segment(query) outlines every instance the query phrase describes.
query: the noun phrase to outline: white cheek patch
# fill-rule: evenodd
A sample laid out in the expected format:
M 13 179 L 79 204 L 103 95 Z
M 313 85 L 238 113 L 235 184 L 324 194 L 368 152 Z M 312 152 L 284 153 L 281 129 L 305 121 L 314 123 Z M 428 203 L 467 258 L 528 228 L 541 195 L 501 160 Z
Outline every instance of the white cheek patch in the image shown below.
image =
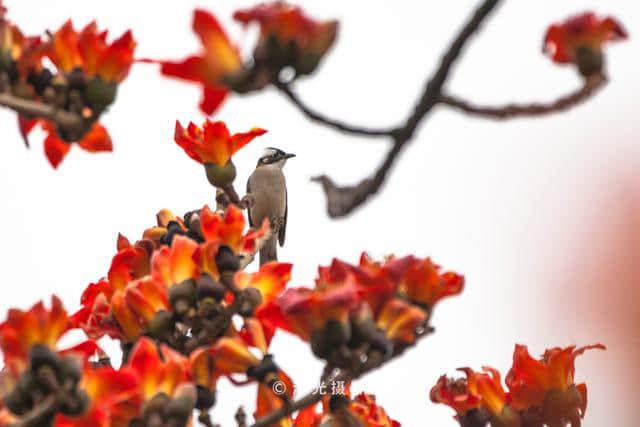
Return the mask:
M 263 157 L 273 156 L 273 155 L 277 154 L 277 151 L 271 148 L 266 148 L 263 153 L 262 156 Z

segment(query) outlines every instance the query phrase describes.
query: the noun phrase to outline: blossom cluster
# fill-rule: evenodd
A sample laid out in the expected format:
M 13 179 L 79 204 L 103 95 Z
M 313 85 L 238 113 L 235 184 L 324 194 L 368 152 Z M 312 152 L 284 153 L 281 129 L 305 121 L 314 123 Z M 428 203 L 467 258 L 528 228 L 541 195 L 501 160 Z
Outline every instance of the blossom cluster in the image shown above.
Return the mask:
M 199 108 L 209 116 L 217 110 L 230 91 L 241 93 L 257 90 L 278 81 L 280 73 L 287 68 L 295 74 L 292 78 L 313 73 L 336 39 L 338 25 L 337 21 L 318 21 L 307 16 L 301 8 L 278 1 L 236 11 L 233 18 L 244 26 L 255 23 L 260 27 L 260 36 L 254 48 L 252 60 L 248 63 L 243 63 L 239 49 L 230 39 L 216 17 L 207 11 L 199 9 L 194 12 L 193 21 L 193 29 L 204 46 L 202 52 L 180 61 L 160 60 L 162 74 L 201 84 L 204 94 Z
M 603 345 L 597 344 L 579 348 L 573 347 L 548 349 L 539 360 L 532 357 L 526 346 L 516 345 L 513 357 L 513 364 L 507 374 L 505 382 L 508 390 L 503 389 L 499 372 L 493 368 L 483 366 L 483 372 L 477 372 L 469 368 L 460 368 L 467 378 L 452 379 L 442 375 L 431 391 L 431 401 L 451 406 L 456 412 L 456 418 L 462 427 L 482 427 L 489 423 L 493 426 L 508 427 L 563 426 L 568 423 L 573 427 L 581 425 L 581 419 L 585 416 L 587 401 L 587 388 L 585 383 L 575 384 L 575 358 L 590 349 L 605 349 Z
M 0 71 L 2 91 L 22 100 L 33 102 L 39 108 L 36 112 L 17 107 L 19 128 L 28 146 L 27 136 L 39 124 L 47 133 L 44 143 L 45 154 L 53 167 L 57 167 L 69 151 L 72 142 L 88 152 L 112 151 L 112 141 L 107 131 L 98 121 L 101 115 L 115 100 L 119 84 L 126 78 L 133 63 L 136 44 L 129 30 L 112 42 L 107 41 L 108 33 L 98 28 L 96 22 L 91 22 L 78 32 L 70 19 L 53 33 L 43 36 L 26 36 L 17 25 L 5 18 L 6 11 L 3 7 L 0 16 Z M 61 118 L 66 113 L 75 120 Z

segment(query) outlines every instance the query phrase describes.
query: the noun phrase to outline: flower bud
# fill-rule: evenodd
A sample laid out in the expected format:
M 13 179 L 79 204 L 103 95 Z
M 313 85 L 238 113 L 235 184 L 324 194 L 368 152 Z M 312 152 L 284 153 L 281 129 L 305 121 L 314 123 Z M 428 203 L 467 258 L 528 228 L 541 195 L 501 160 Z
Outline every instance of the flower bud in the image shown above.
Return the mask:
M 219 247 L 216 256 L 216 264 L 219 272 L 236 272 L 239 268 L 239 260 L 238 258 L 229 247 L 223 245 Z
M 89 406 L 90 402 L 90 398 L 87 393 L 83 390 L 75 390 L 75 392 L 71 399 L 65 401 L 59 406 L 58 410 L 62 413 L 66 415 L 72 416 L 76 416 L 82 414 Z
M 334 319 L 331 319 L 326 322 L 325 327 L 325 331 L 327 339 L 329 345 L 334 346 L 339 346 L 345 344 L 349 342 L 351 338 L 351 328 L 349 323 L 343 324 Z
M 207 178 L 212 185 L 218 187 L 223 187 L 230 184 L 235 180 L 237 172 L 234 164 L 229 160 L 224 166 L 220 166 L 216 164 L 212 163 L 205 163 L 204 165 L 206 173 Z
M 23 415 L 29 411 L 32 405 L 31 399 L 28 395 L 23 392 L 22 387 L 15 386 L 9 394 L 4 397 L 4 403 L 7 408 L 14 414 L 19 416 Z
M 99 77 L 95 77 L 86 84 L 85 89 L 85 98 L 89 106 L 98 114 L 104 111 L 108 106 L 114 102 L 117 92 L 117 83 L 111 82 L 106 82 Z
M 212 298 L 219 302 L 222 300 L 226 292 L 226 288 L 221 284 L 213 280 L 213 279 L 209 274 L 203 273 L 197 281 L 197 297 L 199 300 L 208 297 Z
M 172 399 L 168 403 L 165 407 L 165 414 L 167 418 L 186 423 L 193 411 L 197 401 L 197 393 L 195 392 L 191 393 L 186 391 L 178 394 Z
M 594 49 L 588 46 L 581 46 L 576 49 L 576 62 L 580 73 L 585 77 L 601 74 L 603 68 L 604 58 L 602 52 Z
M 168 335 L 173 331 L 173 319 L 171 314 L 165 310 L 159 310 L 155 315 L 150 323 L 148 327 L 148 331 L 153 337 L 162 339 Z
M 62 379 L 64 383 L 70 382 L 74 388 L 78 383 L 82 376 L 82 365 L 81 361 L 77 356 L 71 355 L 67 355 L 62 358 L 61 363 L 61 367 L 60 374 Z
M 43 367 L 50 367 L 56 374 L 59 370 L 61 365 L 60 357 L 46 345 L 38 343 L 32 346 L 29 353 L 29 367 L 32 372 L 38 372 Z
M 186 314 L 190 307 L 194 306 L 196 301 L 196 282 L 190 278 L 180 283 L 172 286 L 169 288 L 169 301 L 175 312 L 180 316 L 182 316 Z
M 214 406 L 216 402 L 216 394 L 215 390 L 211 390 L 200 385 L 197 385 L 197 398 L 195 407 L 200 410 L 207 410 Z
M 162 414 L 169 401 L 169 397 L 165 393 L 161 392 L 157 394 L 150 400 L 146 402 L 142 410 L 143 418 L 148 424 L 150 420 L 154 415 Z

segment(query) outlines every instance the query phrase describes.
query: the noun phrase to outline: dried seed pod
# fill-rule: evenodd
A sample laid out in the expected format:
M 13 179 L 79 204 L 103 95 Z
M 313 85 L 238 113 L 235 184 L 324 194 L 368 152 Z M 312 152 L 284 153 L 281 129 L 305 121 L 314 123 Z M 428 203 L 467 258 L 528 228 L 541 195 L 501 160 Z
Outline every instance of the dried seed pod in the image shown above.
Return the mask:
M 218 302 L 222 300 L 226 293 L 226 288 L 221 283 L 214 281 L 212 277 L 208 273 L 203 273 L 197 281 L 197 298 L 200 299 L 207 297 L 213 298 Z
M 29 368 L 33 373 L 38 372 L 41 367 L 47 366 L 52 368 L 55 373 L 58 373 L 60 368 L 61 362 L 59 355 L 45 345 L 39 343 L 32 346 L 29 353 Z

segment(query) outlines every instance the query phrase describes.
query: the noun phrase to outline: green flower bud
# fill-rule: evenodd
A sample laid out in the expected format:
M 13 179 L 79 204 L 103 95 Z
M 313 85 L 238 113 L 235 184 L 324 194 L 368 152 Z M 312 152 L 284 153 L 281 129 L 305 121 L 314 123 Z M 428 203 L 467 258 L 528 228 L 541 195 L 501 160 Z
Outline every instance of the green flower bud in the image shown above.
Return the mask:
M 114 102 L 117 92 L 117 83 L 113 82 L 106 82 L 99 77 L 95 77 L 86 84 L 84 94 L 87 103 L 91 108 L 94 111 L 98 114 L 102 113 L 108 106 Z
M 204 165 L 207 178 L 211 185 L 218 187 L 223 187 L 231 183 L 235 180 L 237 173 L 235 166 L 230 159 L 225 166 L 221 166 L 211 163 L 205 163 Z

